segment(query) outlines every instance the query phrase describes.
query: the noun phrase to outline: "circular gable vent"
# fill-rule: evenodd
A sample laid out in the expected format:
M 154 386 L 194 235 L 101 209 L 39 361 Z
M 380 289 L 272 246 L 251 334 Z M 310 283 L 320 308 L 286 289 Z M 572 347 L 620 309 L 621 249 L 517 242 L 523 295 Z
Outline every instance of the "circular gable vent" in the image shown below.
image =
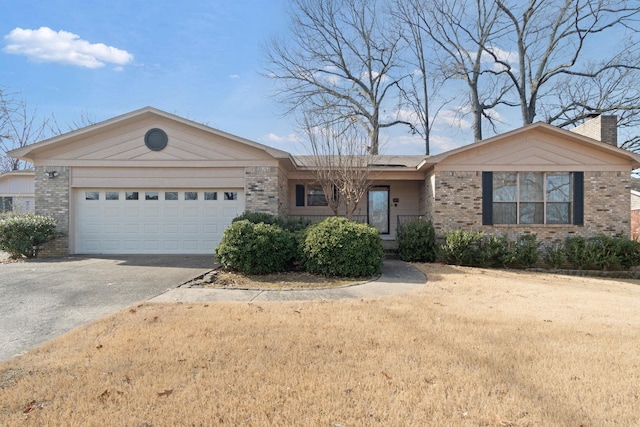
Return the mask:
M 157 128 L 153 128 L 148 131 L 145 135 L 144 141 L 146 146 L 151 150 L 155 151 L 159 151 L 165 148 L 168 142 L 168 137 L 166 133 L 161 129 Z

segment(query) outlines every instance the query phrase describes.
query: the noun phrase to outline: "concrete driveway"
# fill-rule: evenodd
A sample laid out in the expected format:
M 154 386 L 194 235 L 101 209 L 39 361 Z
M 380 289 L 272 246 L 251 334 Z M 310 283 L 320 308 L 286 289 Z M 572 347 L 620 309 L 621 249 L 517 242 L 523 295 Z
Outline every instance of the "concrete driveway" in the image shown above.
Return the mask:
M 0 362 L 11 358 L 77 327 L 115 312 L 141 301 L 145 301 L 215 268 L 213 255 L 132 255 L 124 256 L 76 257 L 35 260 L 14 263 L 0 264 Z

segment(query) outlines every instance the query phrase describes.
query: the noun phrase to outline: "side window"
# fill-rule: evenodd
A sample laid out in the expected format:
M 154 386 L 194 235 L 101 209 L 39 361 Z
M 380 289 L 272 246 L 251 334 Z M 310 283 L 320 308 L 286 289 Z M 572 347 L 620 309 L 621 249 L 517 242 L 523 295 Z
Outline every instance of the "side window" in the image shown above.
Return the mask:
M 178 200 L 178 192 L 172 191 L 170 192 L 165 192 L 165 200 Z
M 224 200 L 226 200 L 231 201 L 238 200 L 237 193 L 238 192 L 224 192 Z
M 184 200 L 198 200 L 198 192 L 192 191 L 188 191 L 184 193 L 185 197 Z
M 126 192 L 125 195 L 125 199 L 128 200 L 139 200 L 139 193 L 137 192 Z
M 307 188 L 307 206 L 328 206 L 328 203 L 324 193 L 321 187 L 316 185 L 308 185 Z
M 204 192 L 204 200 L 210 200 L 214 201 L 217 200 L 217 192 Z
M 85 192 L 85 200 L 99 200 L 99 192 L 95 191 L 89 191 Z

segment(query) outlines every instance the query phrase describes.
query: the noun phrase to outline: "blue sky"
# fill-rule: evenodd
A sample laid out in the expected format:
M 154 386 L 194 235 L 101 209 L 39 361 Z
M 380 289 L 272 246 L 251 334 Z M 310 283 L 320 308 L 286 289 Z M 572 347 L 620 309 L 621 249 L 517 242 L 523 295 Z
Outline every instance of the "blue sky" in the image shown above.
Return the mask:
M 101 121 L 146 106 L 152 106 L 233 134 L 297 154 L 305 150 L 291 120 L 281 116 L 282 108 L 273 97 L 274 83 L 262 75 L 266 65 L 261 47 L 271 36 L 286 31 L 288 0 L 184 0 L 180 1 L 96 0 L 0 0 L 0 86 L 10 92 L 19 92 L 30 106 L 44 115 L 53 114 L 62 129 L 86 115 L 95 121 Z M 434 129 L 431 141 L 432 155 L 473 141 L 469 119 L 459 124 L 460 129 L 449 126 Z M 382 136 L 384 154 L 423 154 L 423 141 L 403 130 L 397 129 Z M 450 123 L 447 117 L 448 111 L 442 111 L 439 116 L 445 124 Z M 501 132 L 514 128 L 506 122 Z
M 286 25 L 286 0 L 209 0 L 157 1 L 113 0 L 108 1 L 30 0 L 0 0 L 0 31 L 2 44 L 0 50 L 0 85 L 10 91 L 21 92 L 29 105 L 43 114 L 53 113 L 62 127 L 86 114 L 99 121 L 149 105 L 252 140 L 294 151 L 294 126 L 280 115 L 281 108 L 270 95 L 273 90 L 272 83 L 259 73 L 265 68 L 260 45 Z

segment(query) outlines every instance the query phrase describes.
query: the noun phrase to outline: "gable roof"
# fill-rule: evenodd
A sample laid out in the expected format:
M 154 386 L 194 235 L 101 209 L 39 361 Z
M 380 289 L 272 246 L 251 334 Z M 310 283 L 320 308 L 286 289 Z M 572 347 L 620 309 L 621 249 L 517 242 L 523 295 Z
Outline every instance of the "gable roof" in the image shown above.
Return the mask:
M 640 167 L 640 155 L 604 142 L 598 141 L 589 137 L 542 122 L 537 122 L 508 132 L 455 149 L 434 156 L 426 157 L 417 169 L 423 169 L 431 167 L 450 159 L 456 156 L 465 154 L 468 155 L 475 151 L 479 151 L 483 148 L 492 145 L 506 142 L 531 134 L 539 134 L 557 138 L 570 142 L 583 144 L 592 149 L 617 158 L 623 159 L 631 164 L 632 168 Z
M 149 117 L 153 117 L 167 119 L 199 130 L 214 136 L 221 137 L 248 147 L 260 150 L 272 157 L 278 159 L 285 159 L 292 163 L 292 158 L 290 154 L 284 151 L 243 138 L 175 115 L 152 107 L 148 106 L 77 130 L 76 130 L 30 145 L 9 151 L 7 154 L 12 157 L 21 159 L 31 161 L 36 154 L 60 144 L 64 144 L 94 135 L 134 120 Z

